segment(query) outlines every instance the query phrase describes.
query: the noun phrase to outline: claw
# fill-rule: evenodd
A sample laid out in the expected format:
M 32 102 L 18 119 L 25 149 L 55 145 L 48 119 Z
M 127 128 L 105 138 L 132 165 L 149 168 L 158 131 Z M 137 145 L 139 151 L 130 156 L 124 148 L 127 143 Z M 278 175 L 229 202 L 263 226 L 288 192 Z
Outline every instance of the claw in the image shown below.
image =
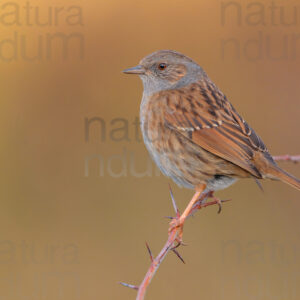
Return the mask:
M 222 210 L 222 203 L 232 200 L 230 199 L 222 200 L 214 196 L 214 192 L 212 191 L 213 192 L 209 192 L 208 197 L 213 199 L 214 201 L 210 203 L 207 204 L 217 204 L 219 208 L 217 213 L 220 214 Z
M 216 201 L 219 201 L 217 203 L 219 207 L 218 214 L 220 214 L 222 210 L 223 206 L 221 205 L 226 202 L 230 201 L 233 199 L 229 199 L 221 200 L 217 198 L 216 197 Z
M 179 216 L 179 218 L 175 217 L 177 218 L 173 218 L 173 219 L 170 223 L 169 230 L 169 232 L 170 234 L 173 230 L 177 230 L 182 231 L 183 229 L 183 223 L 181 223 L 181 220 Z
M 172 250 L 176 249 L 180 246 L 187 246 L 189 245 L 183 242 L 182 241 L 181 239 L 177 238 L 175 239 L 177 240 L 175 240 L 177 244 L 170 249 Z
M 219 199 L 216 200 L 219 208 L 217 213 L 220 214 L 222 210 L 222 201 Z
M 177 245 L 172 248 L 172 250 L 177 248 L 181 245 L 187 245 L 182 241 L 183 231 L 183 222 L 182 224 L 180 218 L 175 218 L 170 222 L 169 233 L 170 235 L 172 231 L 177 231 L 177 236 L 175 240 L 177 244 Z

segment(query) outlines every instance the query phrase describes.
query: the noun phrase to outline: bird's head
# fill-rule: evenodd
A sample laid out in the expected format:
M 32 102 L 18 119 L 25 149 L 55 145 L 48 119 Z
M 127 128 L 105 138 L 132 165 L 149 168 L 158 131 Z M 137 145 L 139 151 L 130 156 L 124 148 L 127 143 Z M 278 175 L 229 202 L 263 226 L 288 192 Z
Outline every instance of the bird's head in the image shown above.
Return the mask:
M 122 71 L 127 74 L 135 74 L 139 75 L 143 82 L 144 86 L 144 92 L 148 94 L 152 94 L 159 91 L 176 88 L 189 84 L 200 79 L 199 76 L 203 76 L 204 72 L 200 66 L 191 59 L 180 53 L 170 50 L 160 50 L 149 55 L 142 59 L 137 66 Z

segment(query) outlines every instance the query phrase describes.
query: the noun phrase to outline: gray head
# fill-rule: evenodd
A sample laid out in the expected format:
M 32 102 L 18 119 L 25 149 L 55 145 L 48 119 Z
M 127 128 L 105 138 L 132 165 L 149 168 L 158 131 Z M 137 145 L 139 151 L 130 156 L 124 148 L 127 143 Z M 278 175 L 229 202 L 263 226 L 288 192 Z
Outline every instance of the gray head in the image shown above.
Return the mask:
M 151 94 L 163 90 L 179 88 L 180 87 L 191 83 L 197 81 L 202 78 L 205 74 L 201 67 L 191 59 L 180 53 L 170 50 L 160 50 L 147 56 L 140 61 L 138 66 L 124 70 L 123 72 L 127 74 L 138 74 L 143 82 L 145 94 Z

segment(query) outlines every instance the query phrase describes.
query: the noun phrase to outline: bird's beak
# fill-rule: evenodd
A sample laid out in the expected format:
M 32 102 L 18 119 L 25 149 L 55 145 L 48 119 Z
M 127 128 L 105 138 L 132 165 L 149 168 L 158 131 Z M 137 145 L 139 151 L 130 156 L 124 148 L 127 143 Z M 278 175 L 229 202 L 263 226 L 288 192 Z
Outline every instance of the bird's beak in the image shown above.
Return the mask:
M 137 74 L 142 75 L 140 74 L 145 74 L 146 71 L 144 67 L 140 65 L 137 65 L 137 66 L 123 70 L 123 73 L 128 74 Z

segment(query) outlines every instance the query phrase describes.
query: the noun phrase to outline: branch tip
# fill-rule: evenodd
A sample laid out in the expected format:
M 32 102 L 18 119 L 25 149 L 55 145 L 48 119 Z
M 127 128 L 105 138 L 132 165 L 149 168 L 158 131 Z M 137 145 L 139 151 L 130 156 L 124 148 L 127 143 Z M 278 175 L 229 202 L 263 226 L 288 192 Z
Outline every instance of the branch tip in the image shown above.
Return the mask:
M 298 163 L 300 160 L 300 155 L 290 155 L 289 154 L 285 155 L 273 156 L 273 159 L 276 161 L 291 161 L 295 163 Z

